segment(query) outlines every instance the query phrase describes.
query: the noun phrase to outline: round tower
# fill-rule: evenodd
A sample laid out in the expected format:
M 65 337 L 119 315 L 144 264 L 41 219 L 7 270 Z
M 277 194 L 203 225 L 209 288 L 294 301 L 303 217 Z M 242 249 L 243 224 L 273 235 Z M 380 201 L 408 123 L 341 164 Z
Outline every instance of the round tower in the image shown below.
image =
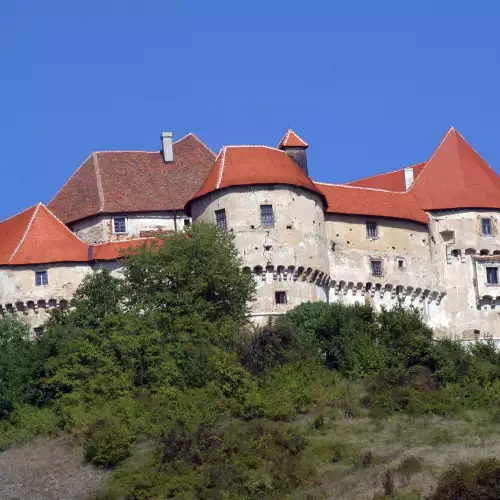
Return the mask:
M 327 301 L 329 269 L 324 213 L 326 199 L 302 169 L 284 150 L 265 146 L 227 146 L 222 149 L 204 184 L 196 195 L 186 204 L 186 212 L 192 216 L 194 222 L 200 221 L 215 223 L 221 228 L 234 233 L 236 245 L 243 260 L 244 270 L 254 276 L 257 283 L 257 298 L 252 307 L 252 315 L 263 323 L 270 317 L 283 313 L 303 302 L 320 300 Z

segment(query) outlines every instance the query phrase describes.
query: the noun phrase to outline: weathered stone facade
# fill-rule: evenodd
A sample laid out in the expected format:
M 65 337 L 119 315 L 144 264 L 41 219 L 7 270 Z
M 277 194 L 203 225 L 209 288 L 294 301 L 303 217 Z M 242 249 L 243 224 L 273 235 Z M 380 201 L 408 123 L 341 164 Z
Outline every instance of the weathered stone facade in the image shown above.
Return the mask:
M 127 241 L 184 230 L 192 222 L 211 222 L 232 233 L 243 261 L 243 270 L 253 275 L 257 285 L 257 297 L 251 315 L 260 324 L 306 301 L 370 303 L 377 309 L 401 303 L 418 308 L 437 334 L 467 341 L 488 335 L 500 338 L 500 179 L 452 128 L 429 161 L 346 185 L 315 183 L 309 178 L 306 154 L 307 144 L 290 130 L 276 149 L 265 146 L 225 146 L 216 158 L 194 135 L 174 143 L 183 160 L 176 165 L 175 154 L 153 155 L 142 152 L 120 152 L 93 156 L 94 162 L 78 171 L 58 194 L 52 207 L 68 227 L 57 231 L 32 230 L 34 241 L 26 243 L 35 215 L 17 215 L 27 227 L 3 249 L 1 234 L 12 235 L 12 219 L 0 224 L 0 313 L 26 314 L 35 328 L 42 325 L 52 307 L 68 307 L 75 290 L 87 274 L 105 268 L 120 277 L 119 250 Z M 109 171 L 118 178 L 120 161 L 127 165 L 129 175 L 140 175 L 141 162 L 147 162 L 148 178 L 165 167 L 165 179 L 150 190 L 142 177 L 137 182 L 145 193 L 133 192 L 139 208 L 135 210 L 130 200 L 113 194 Z M 83 187 L 94 197 L 89 206 L 81 206 Z M 47 284 L 35 282 L 36 271 L 46 271 Z M 99 175 L 110 185 L 101 186 L 91 187 Z M 161 204 L 163 188 L 168 202 Z M 50 241 L 43 240 L 45 232 L 52 235 Z M 169 158 L 175 156 L 162 166 L 161 157 Z M 119 231 L 115 219 L 121 219 Z

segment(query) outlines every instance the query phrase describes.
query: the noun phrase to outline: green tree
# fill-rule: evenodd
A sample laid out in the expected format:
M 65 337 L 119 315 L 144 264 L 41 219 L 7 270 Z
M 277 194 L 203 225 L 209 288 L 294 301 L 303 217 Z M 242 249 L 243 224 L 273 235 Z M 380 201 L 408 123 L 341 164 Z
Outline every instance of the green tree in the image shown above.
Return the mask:
M 0 418 L 7 416 L 13 409 L 15 404 L 22 404 L 29 398 L 34 346 L 30 338 L 30 326 L 24 321 L 10 315 L 0 319 Z
M 236 355 L 226 351 L 238 328 L 244 323 L 249 301 L 253 298 L 254 286 L 252 278 L 241 270 L 241 262 L 231 236 L 210 225 L 199 224 L 187 235 L 175 235 L 156 245 L 148 245 L 126 256 L 124 278 L 120 281 L 104 271 L 87 277 L 76 293 L 74 310 L 54 317 L 37 347 L 39 355 L 40 399 L 45 402 L 55 397 L 74 402 L 89 402 L 97 398 L 111 399 L 129 394 L 140 387 L 155 393 L 204 386 L 212 381 L 219 383 L 225 392 L 238 391 L 248 375 L 239 365 Z
M 127 259 L 125 275 L 130 292 L 130 303 L 142 309 L 157 311 L 168 328 L 185 330 L 196 327 L 200 322 L 243 321 L 248 311 L 249 305 L 254 297 L 255 285 L 250 275 L 242 272 L 242 262 L 234 243 L 232 234 L 218 229 L 213 225 L 199 223 L 194 225 L 188 234 L 177 234 L 165 239 L 161 245 L 152 246 L 132 255 Z

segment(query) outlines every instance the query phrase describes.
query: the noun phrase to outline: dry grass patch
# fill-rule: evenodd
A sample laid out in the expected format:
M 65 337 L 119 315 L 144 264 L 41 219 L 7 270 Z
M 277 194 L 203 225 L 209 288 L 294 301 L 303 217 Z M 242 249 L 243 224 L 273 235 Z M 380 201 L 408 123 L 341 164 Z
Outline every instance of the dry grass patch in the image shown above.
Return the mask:
M 104 481 L 107 475 L 105 471 L 94 468 L 84 462 L 82 448 L 74 443 L 70 437 L 62 436 L 57 438 L 39 438 L 29 443 L 14 447 L 0 453 L 0 499 L 27 499 L 34 500 L 87 499 Z
M 368 418 L 348 419 L 327 421 L 320 429 L 312 432 L 309 438 L 315 452 L 318 476 L 314 484 L 297 492 L 295 498 L 304 498 L 345 500 L 371 500 L 382 497 L 392 482 L 396 496 L 390 498 L 413 500 L 422 499 L 435 488 L 440 474 L 459 461 L 472 462 L 482 458 L 498 456 L 500 452 L 500 432 L 491 421 L 487 421 L 482 414 L 472 414 L 466 419 L 449 419 L 432 416 L 415 418 L 399 416 L 383 420 L 372 420 Z

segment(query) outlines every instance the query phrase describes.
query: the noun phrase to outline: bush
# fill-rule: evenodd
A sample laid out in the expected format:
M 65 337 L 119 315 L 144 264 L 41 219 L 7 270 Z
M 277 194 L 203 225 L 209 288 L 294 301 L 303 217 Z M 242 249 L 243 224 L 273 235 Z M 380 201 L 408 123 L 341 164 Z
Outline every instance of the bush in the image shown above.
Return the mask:
M 191 498 L 207 499 L 212 498 L 233 499 L 267 498 L 284 498 L 296 488 L 305 483 L 312 473 L 310 458 L 305 454 L 306 443 L 303 437 L 286 424 L 275 424 L 263 419 L 250 422 L 230 421 L 215 427 L 200 426 L 191 432 L 181 426 L 172 429 L 164 435 L 159 448 L 143 462 L 139 470 L 134 463 L 129 463 L 115 474 L 112 490 L 119 491 L 122 498 Z
M 461 463 L 454 466 L 442 475 L 435 491 L 428 498 L 428 500 L 494 500 L 500 498 L 500 460 L 492 458 L 481 460 L 474 464 L 469 464 Z
M 85 437 L 85 455 L 87 460 L 97 467 L 109 468 L 115 465 L 125 458 L 129 456 L 131 449 L 131 444 L 134 440 L 133 435 L 120 419 L 115 417 L 99 420 L 89 427 Z
M 248 331 L 239 337 L 235 347 L 242 365 L 253 375 L 258 375 L 277 367 L 285 364 L 301 357 L 301 353 L 295 333 L 290 326 L 280 320 L 276 325 L 269 325 L 254 331 Z
M 16 406 L 10 415 L 8 420 L 0 421 L 0 451 L 14 444 L 19 444 L 34 438 L 35 436 L 40 435 L 52 436 L 58 434 L 60 427 L 60 422 L 56 414 L 49 408 L 39 408 L 28 405 Z

